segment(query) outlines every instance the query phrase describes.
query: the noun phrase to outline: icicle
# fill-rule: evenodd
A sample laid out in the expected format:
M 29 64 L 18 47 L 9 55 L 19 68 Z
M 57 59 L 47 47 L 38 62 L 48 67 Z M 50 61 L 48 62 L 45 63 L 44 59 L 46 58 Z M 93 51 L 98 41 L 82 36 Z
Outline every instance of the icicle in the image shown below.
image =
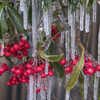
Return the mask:
M 41 91 L 40 92 L 41 100 L 43 100 L 43 95 L 44 89 L 43 87 L 44 83 L 43 85 L 43 80 L 41 80 Z
M 88 75 L 84 75 L 84 100 L 87 100 L 88 88 L 89 76 Z
M 57 78 L 58 83 L 59 81 L 59 86 L 62 86 L 62 78 L 61 80 L 58 76 Z
M 40 89 L 40 85 L 41 79 L 39 72 L 37 75 L 37 88 Z
M 69 100 L 70 96 L 70 91 L 65 93 L 67 94 L 66 95 L 65 100 Z M 70 74 L 66 74 L 66 82 L 67 84 L 69 77 L 70 79 Z
M 62 0 L 63 3 L 66 7 L 68 5 L 68 1 L 66 0 Z
M 93 22 L 96 22 L 96 11 L 97 7 L 96 0 L 94 0 L 93 7 Z
M 48 9 L 47 15 L 44 11 L 43 14 L 43 18 L 44 30 L 46 34 L 46 36 L 47 36 L 51 34 L 51 29 L 52 19 L 52 15 L 51 17 L 52 13 L 52 8 Z
M 66 31 L 66 41 L 65 45 L 66 49 L 66 60 L 69 61 L 69 31 Z
M 48 65 L 49 63 L 46 59 L 45 66 L 45 74 L 48 74 Z
M 23 26 L 25 30 L 27 29 L 28 21 L 28 0 L 25 0 L 23 4 L 24 4 L 23 17 Z
M 96 74 L 98 73 L 95 74 L 94 85 L 94 100 L 97 100 L 98 90 L 99 80 L 99 76 L 98 78 Z
M 90 20 L 90 14 L 88 12 L 85 17 L 85 30 L 88 34 L 89 30 Z
M 64 33 L 66 32 L 61 32 L 61 44 L 65 43 L 64 42 Z
M 33 100 L 36 100 L 36 73 L 34 76 L 34 83 L 33 81 L 34 86 L 34 90 L 32 91 L 34 91 L 33 96 Z
M 48 100 L 51 100 L 51 77 L 48 77 L 48 83 L 47 96 Z
M 71 19 L 72 21 L 71 17 L 72 19 L 71 14 L 72 16 L 71 11 L 71 7 L 68 6 L 68 23 L 70 27 L 71 25 Z
M 79 22 L 79 10 L 80 9 L 76 9 L 76 22 Z M 79 2 L 77 6 L 79 8 Z
M 80 31 L 83 31 L 84 29 L 84 6 L 80 5 Z
M 71 20 L 72 18 L 71 25 L 71 57 L 74 61 L 75 57 L 75 12 L 73 12 L 71 16 L 72 17 Z
M 33 76 L 31 75 L 29 75 L 29 82 L 30 80 L 29 87 L 30 91 L 29 96 L 29 100 L 32 100 L 33 98 Z
M 20 0 L 20 10 L 23 11 L 24 11 L 24 1 L 22 0 Z
M 37 26 L 36 17 L 36 13 L 35 0 L 32 0 L 32 46 L 33 44 L 32 56 L 33 58 L 36 54 L 37 50 L 36 51 L 37 41 L 37 34 L 36 36 L 37 32 L 36 30 L 37 30 L 36 24 Z
M 98 63 L 100 66 L 100 28 L 99 26 L 99 30 L 98 39 Z

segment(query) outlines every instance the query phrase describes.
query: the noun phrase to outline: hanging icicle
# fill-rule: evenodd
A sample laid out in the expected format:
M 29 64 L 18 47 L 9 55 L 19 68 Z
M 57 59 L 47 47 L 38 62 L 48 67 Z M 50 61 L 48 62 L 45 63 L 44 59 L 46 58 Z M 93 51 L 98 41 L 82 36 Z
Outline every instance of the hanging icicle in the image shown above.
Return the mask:
M 70 91 L 65 93 L 67 94 L 66 95 L 65 100 L 69 100 L 70 96 Z M 70 74 L 66 74 L 66 82 L 67 84 L 69 77 L 70 79 Z
M 71 16 L 72 17 L 71 20 L 72 18 L 71 25 L 71 57 L 74 61 L 75 57 L 75 12 L 73 12 Z
M 48 72 L 48 67 L 49 61 L 46 60 L 45 65 L 45 73 L 47 76 Z
M 24 0 L 20 0 L 20 10 L 23 11 L 24 11 Z
M 24 3 L 24 4 L 23 17 L 23 26 L 25 30 L 27 30 L 28 20 L 28 0 L 25 0 Z
M 99 27 L 98 40 L 98 65 L 100 65 L 100 27 Z
M 69 31 L 66 31 L 66 41 L 65 45 L 66 49 L 66 59 L 69 63 L 69 50 L 70 52 L 69 47 Z
M 40 89 L 40 85 L 41 79 L 39 72 L 37 75 L 37 88 Z
M 37 26 L 36 17 L 36 5 L 35 7 L 36 3 L 35 5 L 35 0 L 32 0 L 32 46 L 33 44 L 32 56 L 33 58 L 36 54 L 37 50 L 36 48 L 37 44 L 37 32 L 36 29 L 37 31 L 37 27 L 36 24 Z
M 29 96 L 29 100 L 32 100 L 33 98 L 33 76 L 31 75 L 29 75 L 29 81 L 30 79 L 29 85 L 29 89 L 30 91 Z
M 0 41 L 0 56 L 3 56 L 4 52 L 4 41 Z
M 64 42 L 64 33 L 66 32 L 61 32 L 61 44 L 65 43 Z
M 70 16 L 72 15 L 71 12 L 71 8 L 72 7 L 68 6 L 68 23 L 70 27 L 71 25 L 72 18 L 71 20 L 72 17 Z
M 47 95 L 47 99 L 50 100 L 51 100 L 51 77 L 48 76 L 48 84 Z
M 44 30 L 46 34 L 46 36 L 49 36 L 51 33 L 51 29 L 52 19 L 52 15 L 51 17 L 52 13 L 52 8 L 53 7 L 49 8 L 47 13 L 43 12 L 43 18 Z
M 83 31 L 84 29 L 84 6 L 80 5 L 80 31 Z
M 95 73 L 94 86 L 94 100 L 97 100 L 98 92 L 99 79 L 99 77 L 97 77 L 97 73 Z
M 96 0 L 94 0 L 93 7 L 93 22 L 96 22 L 96 13 L 97 7 Z
M 65 7 L 66 6 L 68 5 L 68 1 L 66 0 L 62 0 L 62 1 Z
M 36 100 L 36 73 L 34 76 L 34 80 L 33 85 L 34 83 L 33 90 L 33 100 Z
M 76 9 L 76 22 L 79 22 L 79 9 Z M 78 2 L 77 8 L 79 8 L 79 4 Z
M 89 30 L 90 20 L 90 14 L 88 12 L 85 17 L 85 30 L 88 34 Z
M 88 75 L 84 75 L 84 100 L 87 100 L 88 88 L 89 76 Z

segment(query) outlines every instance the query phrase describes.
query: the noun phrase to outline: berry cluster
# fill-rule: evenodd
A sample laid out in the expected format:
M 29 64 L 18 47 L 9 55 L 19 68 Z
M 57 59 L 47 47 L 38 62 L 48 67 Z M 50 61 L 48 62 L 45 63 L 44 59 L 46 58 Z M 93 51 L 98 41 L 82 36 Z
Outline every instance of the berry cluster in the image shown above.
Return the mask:
M 9 57 L 12 55 L 13 57 L 17 57 L 18 59 L 22 59 L 22 54 L 24 56 L 28 56 L 28 51 L 26 51 L 30 48 L 30 44 L 27 42 L 26 41 L 28 40 L 24 39 L 23 38 L 22 36 L 20 40 L 19 39 L 19 44 L 17 40 L 15 40 L 15 42 L 11 44 L 11 48 L 9 45 L 5 45 L 4 50 L 4 56 Z
M 5 63 L 1 64 L 3 63 L 0 63 L 0 77 L 4 72 L 9 70 L 9 68 Z
M 51 36 L 53 36 L 58 33 L 55 26 L 53 25 L 52 24 L 51 32 Z M 61 35 L 62 34 L 58 34 L 57 37 L 56 37 L 52 40 L 56 41 L 58 36 L 59 38 Z
M 31 60 L 29 61 L 28 61 L 23 64 L 17 65 L 19 66 L 14 66 L 11 70 L 12 73 L 14 73 L 12 77 L 11 77 L 7 83 L 8 86 L 12 85 L 16 85 L 20 83 L 29 83 L 29 75 L 33 75 L 36 74 L 36 78 L 37 77 L 38 73 L 43 80 L 44 77 L 45 79 L 47 75 L 48 76 L 52 77 L 54 74 L 53 70 L 52 72 L 52 67 L 51 67 L 49 62 L 48 67 L 48 74 L 45 74 L 45 61 L 44 63 L 36 64 L 36 62 L 34 66 L 33 63 L 33 61 Z M 36 79 L 37 82 L 37 78 Z

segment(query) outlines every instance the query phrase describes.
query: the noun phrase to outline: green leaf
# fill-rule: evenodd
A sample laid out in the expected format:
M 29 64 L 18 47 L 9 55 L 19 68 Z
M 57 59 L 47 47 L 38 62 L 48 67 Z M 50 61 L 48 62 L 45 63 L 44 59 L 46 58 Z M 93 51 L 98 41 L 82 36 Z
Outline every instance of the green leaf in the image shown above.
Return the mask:
M 51 62 L 56 62 L 60 60 L 63 56 L 63 53 L 58 55 L 47 55 L 44 51 L 40 50 L 38 52 L 42 58 Z
M 8 5 L 7 4 L 8 12 L 9 16 L 12 22 L 13 22 L 16 27 L 18 31 L 24 33 L 26 36 L 27 32 L 23 27 L 23 18 L 22 17 L 15 8 Z
M 56 50 L 54 45 L 52 41 L 47 51 L 46 52 L 47 55 L 56 55 Z
M 81 57 L 79 61 L 75 67 L 74 68 L 71 76 L 68 81 L 66 88 L 66 90 L 67 92 L 71 90 L 73 88 L 77 81 L 79 76 L 80 72 L 82 69 L 84 65 L 84 49 L 81 56 Z
M 43 9 L 45 12 L 46 13 L 47 13 L 49 8 L 51 7 L 52 1 L 53 0 L 43 0 Z
M 83 7 L 84 5 L 84 0 L 80 0 L 80 3 Z
M 44 30 L 42 30 L 42 36 L 44 42 L 46 39 L 46 34 Z
M 37 50 L 40 48 L 43 43 L 43 41 L 39 41 L 41 42 L 38 42 L 37 46 Z
M 61 78 L 63 78 L 65 74 L 64 67 L 57 62 L 50 62 L 51 67 L 52 67 L 57 71 L 57 75 Z
M 4 36 L 8 29 L 7 21 L 6 17 L 6 13 L 4 9 L 4 5 L 2 3 L 0 6 L 0 39 L 2 39 L 3 41 Z
M 5 58 L 6 59 L 14 65 L 17 65 L 11 61 L 11 58 L 4 56 Z
M 54 11 L 53 12 L 53 18 L 56 18 L 58 15 L 58 11 L 56 10 Z
M 58 32 L 64 29 L 59 25 L 60 24 L 55 23 L 57 31 Z

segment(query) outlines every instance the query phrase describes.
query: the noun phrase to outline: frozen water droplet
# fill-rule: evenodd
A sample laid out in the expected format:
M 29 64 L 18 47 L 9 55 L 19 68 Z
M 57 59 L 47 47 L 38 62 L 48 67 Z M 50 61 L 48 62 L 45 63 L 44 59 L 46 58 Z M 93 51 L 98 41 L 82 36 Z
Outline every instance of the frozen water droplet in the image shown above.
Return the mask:
M 97 7 L 96 0 L 94 0 L 93 7 L 93 22 L 96 22 L 96 11 Z
M 70 27 L 71 25 L 71 19 L 72 21 L 71 17 L 72 19 L 71 14 L 72 16 L 71 12 L 71 8 L 72 7 L 68 6 L 68 23 Z
M 84 29 L 84 6 L 80 5 L 80 31 L 83 31 Z
M 90 20 L 90 14 L 88 12 L 85 17 L 85 30 L 88 34 L 89 30 Z

